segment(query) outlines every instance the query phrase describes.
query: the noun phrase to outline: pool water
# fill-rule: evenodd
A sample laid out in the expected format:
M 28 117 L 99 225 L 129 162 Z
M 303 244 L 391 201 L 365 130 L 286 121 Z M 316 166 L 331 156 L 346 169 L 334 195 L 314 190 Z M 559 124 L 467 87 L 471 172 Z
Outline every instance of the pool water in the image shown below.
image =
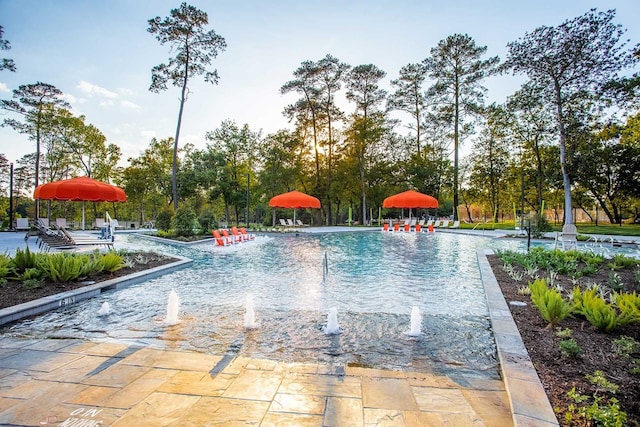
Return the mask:
M 446 233 L 385 233 L 377 231 L 312 234 L 259 236 L 253 241 L 228 247 L 215 247 L 211 241 L 188 246 L 164 244 L 131 235 L 117 235 L 116 246 L 158 251 L 194 259 L 193 267 L 117 291 L 109 291 L 93 299 L 8 326 L 1 333 L 33 337 L 84 338 L 198 351 L 217 354 L 233 354 L 287 361 L 332 363 L 391 369 L 470 374 L 498 378 L 496 351 L 477 263 L 476 250 L 482 248 L 524 249 L 526 242 Z M 180 298 L 179 322 L 175 325 L 165 325 L 168 297 L 173 289 Z M 337 308 L 337 319 L 341 334 L 329 335 L 323 332 L 331 307 Z M 412 309 L 416 305 L 422 316 L 420 337 L 409 336 Z M 247 297 L 253 301 L 257 327 L 248 330 L 244 325 Z M 109 302 L 110 314 L 100 317 L 98 313 L 105 302 Z

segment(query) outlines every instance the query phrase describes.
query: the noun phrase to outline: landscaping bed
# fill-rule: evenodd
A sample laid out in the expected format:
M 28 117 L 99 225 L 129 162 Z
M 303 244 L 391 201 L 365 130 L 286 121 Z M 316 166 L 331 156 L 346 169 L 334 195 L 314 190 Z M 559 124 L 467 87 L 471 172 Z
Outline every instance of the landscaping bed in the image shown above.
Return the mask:
M 571 302 L 569 295 L 577 285 L 584 290 L 598 285 L 597 290 L 609 299 L 615 289 L 618 293 L 637 292 L 640 288 L 638 266 L 619 267 L 609 259 L 600 263 L 597 271 L 587 275 L 575 274 L 586 265 L 578 262 L 574 270 L 556 274 L 542 268 L 526 267 L 515 264 L 507 265 L 496 255 L 489 255 L 488 260 L 507 302 L 524 343 L 561 425 L 566 426 L 640 426 L 640 326 L 637 322 L 617 327 L 607 332 L 600 331 L 582 316 L 575 313 L 550 327 L 524 289 L 537 277 L 548 279 L 553 275 L 552 286 L 560 291 L 566 301 Z M 626 421 L 621 423 L 622 418 L 620 411 L 626 412 Z M 508 303 L 516 301 L 527 305 L 514 305 Z

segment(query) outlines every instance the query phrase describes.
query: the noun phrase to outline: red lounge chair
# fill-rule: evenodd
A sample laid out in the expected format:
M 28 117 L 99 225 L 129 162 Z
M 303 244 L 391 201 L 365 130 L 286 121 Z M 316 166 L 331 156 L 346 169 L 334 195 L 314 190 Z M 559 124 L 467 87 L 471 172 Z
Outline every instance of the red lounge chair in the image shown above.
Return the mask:
M 385 223 L 384 222 L 382 231 L 389 231 L 389 223 Z
M 243 237 L 247 236 L 246 237 L 245 240 L 251 240 L 255 239 L 255 234 L 249 234 L 244 227 L 243 227 L 239 229 Z
M 236 239 L 240 242 L 247 240 L 248 240 L 248 237 L 246 237 L 239 232 L 237 228 L 238 227 L 233 226 L 232 228 L 231 226 L 231 232 L 235 239 Z
M 422 226 L 422 225 L 418 223 L 418 224 L 415 225 L 415 232 L 421 232 Z
M 229 243 L 227 239 L 221 236 L 218 230 L 212 230 L 212 234 L 216 242 L 216 245 L 219 246 L 225 246 Z
M 241 241 L 241 237 L 232 237 L 228 232 L 226 229 L 221 229 L 221 231 L 222 235 L 226 238 L 232 243 L 240 243 Z
M 410 231 L 410 226 L 411 228 L 410 224 L 404 224 L 403 231 L 408 232 Z
M 394 231 L 400 231 L 400 225 L 399 223 L 395 223 L 393 227 Z

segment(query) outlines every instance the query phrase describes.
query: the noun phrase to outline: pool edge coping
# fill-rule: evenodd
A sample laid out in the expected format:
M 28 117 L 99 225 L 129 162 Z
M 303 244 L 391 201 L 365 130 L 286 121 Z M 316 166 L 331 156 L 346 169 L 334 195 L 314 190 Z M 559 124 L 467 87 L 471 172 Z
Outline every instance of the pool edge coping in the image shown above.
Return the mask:
M 514 427 L 534 426 L 559 426 L 557 418 L 538 375 L 525 347 L 510 310 L 486 256 L 495 253 L 490 249 L 477 249 L 477 258 L 481 279 L 484 289 L 498 355 L 502 376 L 512 413 Z
M 97 296 L 106 291 L 120 289 L 132 285 L 186 268 L 193 264 L 193 260 L 183 257 L 172 255 L 173 259 L 177 257 L 178 261 L 149 269 L 144 270 L 124 276 L 96 283 L 72 290 L 52 295 L 17 305 L 0 309 L 0 326 L 1 326 L 65 306 L 74 304 L 91 298 Z

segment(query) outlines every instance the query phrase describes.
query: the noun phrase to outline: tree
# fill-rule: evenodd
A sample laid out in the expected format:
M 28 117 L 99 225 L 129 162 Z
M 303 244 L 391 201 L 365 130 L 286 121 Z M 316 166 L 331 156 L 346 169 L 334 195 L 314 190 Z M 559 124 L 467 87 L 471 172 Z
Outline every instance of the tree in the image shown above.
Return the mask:
M 399 78 L 390 82 L 391 86 L 397 88 L 395 92 L 389 96 L 388 103 L 388 109 L 399 110 L 411 114 L 415 124 L 409 127 L 416 129 L 416 155 L 421 156 L 421 127 L 422 112 L 425 102 L 425 96 L 422 90 L 422 85 L 426 78 L 427 70 L 423 63 L 417 63 L 415 64 L 409 64 L 401 68 Z
M 155 66 L 152 70 L 152 81 L 149 91 L 158 93 L 167 89 L 167 82 L 171 82 L 175 86 L 181 88 L 180 104 L 174 142 L 172 173 L 172 192 L 174 211 L 178 209 L 177 175 L 179 138 L 184 105 L 187 99 L 189 79 L 195 76 L 204 74 L 205 82 L 217 84 L 218 80 L 217 70 L 207 71 L 207 67 L 218 54 L 226 48 L 226 41 L 213 30 L 205 31 L 205 27 L 208 23 L 208 14 L 192 6 L 182 3 L 178 9 L 171 9 L 169 17 L 162 19 L 158 17 L 149 20 L 148 32 L 155 35 L 161 45 L 169 44 L 176 55 L 170 59 L 168 63 Z
M 480 112 L 486 90 L 480 83 L 485 78 L 497 72 L 497 65 L 500 59 L 496 56 L 485 60 L 480 59 L 488 51 L 486 46 L 477 46 L 473 39 L 467 35 L 455 34 L 439 42 L 437 46 L 431 49 L 431 57 L 425 59 L 424 63 L 428 70 L 428 75 L 436 81 L 429 89 L 427 94 L 438 106 L 439 112 L 446 117 L 453 126 L 453 136 L 454 144 L 453 209 L 454 219 L 458 219 L 457 209 L 459 184 L 458 180 L 460 133 L 460 129 L 466 115 L 474 115 Z
M 22 85 L 13 90 L 13 100 L 4 100 L 0 101 L 0 108 L 17 114 L 23 116 L 24 121 L 20 121 L 15 119 L 6 118 L 3 123 L 4 126 L 9 126 L 21 133 L 28 135 L 30 140 L 35 140 L 36 144 L 35 173 L 35 187 L 39 186 L 40 161 L 41 153 L 42 131 L 46 126 L 46 120 L 55 117 L 50 113 L 56 111 L 56 108 L 70 108 L 69 104 L 61 98 L 62 92 L 54 86 L 46 83 L 38 82 L 34 84 Z M 36 218 L 39 217 L 38 201 L 36 201 Z
M 566 21 L 557 27 L 542 26 L 514 42 L 508 43 L 509 52 L 505 67 L 516 73 L 525 74 L 540 90 L 548 107 L 553 109 L 556 124 L 560 150 L 560 162 L 563 179 L 564 197 L 564 220 L 566 224 L 572 223 L 571 177 L 568 170 L 567 145 L 567 130 L 568 110 L 574 104 L 597 98 L 608 83 L 615 80 L 619 71 L 638 60 L 633 55 L 633 49 L 625 50 L 626 42 L 619 42 L 625 30 L 612 22 L 616 11 L 598 12 L 593 9 L 583 15 Z
M 356 66 L 349 71 L 346 81 L 347 91 L 346 96 L 348 100 L 355 103 L 356 107 L 350 132 L 351 140 L 357 164 L 360 184 L 362 209 L 362 223 L 366 223 L 367 215 L 367 208 L 366 193 L 368 180 L 367 180 L 370 146 L 380 141 L 385 131 L 384 121 L 385 117 L 379 110 L 378 106 L 386 99 L 386 92 L 379 87 L 380 80 L 386 76 L 385 72 L 372 64 Z
M 5 69 L 13 72 L 17 71 L 13 60 L 8 58 L 2 58 L 0 61 L 0 71 Z M 4 39 L 3 35 L 4 31 L 2 26 L 0 26 L 0 50 L 10 50 L 11 48 L 9 41 Z

